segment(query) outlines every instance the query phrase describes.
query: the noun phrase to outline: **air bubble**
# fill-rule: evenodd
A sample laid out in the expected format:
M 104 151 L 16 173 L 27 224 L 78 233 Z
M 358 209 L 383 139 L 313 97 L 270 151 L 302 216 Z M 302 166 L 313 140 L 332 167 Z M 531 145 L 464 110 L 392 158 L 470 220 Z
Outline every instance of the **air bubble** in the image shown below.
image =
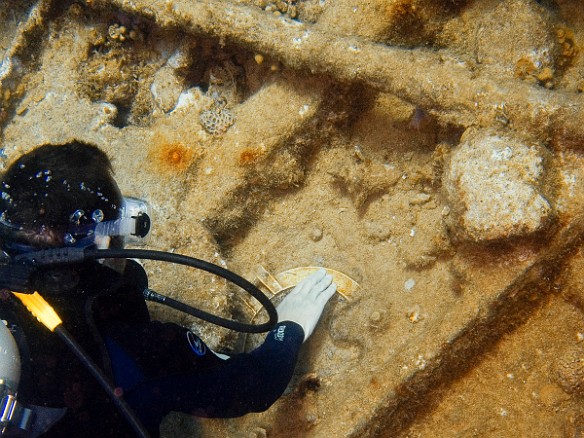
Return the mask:
M 104 218 L 104 213 L 101 209 L 97 209 L 93 211 L 92 216 L 92 220 L 96 223 L 102 222 Z
M 65 244 L 69 245 L 73 245 L 76 241 L 76 240 L 70 233 L 66 233 L 64 237 L 64 240 Z
M 84 210 L 80 209 L 78 209 L 70 216 L 70 220 L 72 223 L 79 224 L 79 223 L 81 219 L 85 214 Z

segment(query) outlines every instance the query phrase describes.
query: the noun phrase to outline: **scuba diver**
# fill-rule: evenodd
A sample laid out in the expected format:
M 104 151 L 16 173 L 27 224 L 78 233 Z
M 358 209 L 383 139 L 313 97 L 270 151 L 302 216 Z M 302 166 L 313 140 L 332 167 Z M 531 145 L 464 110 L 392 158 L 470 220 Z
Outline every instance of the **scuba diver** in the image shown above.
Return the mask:
M 151 226 L 146 202 L 123 197 L 115 181 L 108 156 L 96 147 L 79 141 L 61 145 L 43 145 L 20 157 L 6 170 L 0 183 L 0 247 L 4 256 L 0 263 L 0 320 L 0 376 L 0 436 L 91 437 L 159 436 L 160 421 L 172 410 L 197 416 L 227 418 L 266 410 L 281 396 L 291 379 L 302 343 L 312 334 L 325 306 L 337 289 L 331 277 L 323 268 L 303 280 L 274 308 L 266 297 L 260 298 L 271 319 L 254 332 L 269 331 L 263 344 L 251 352 L 229 356 L 214 352 L 192 331 L 179 325 L 151 320 L 145 300 L 149 296 L 162 297 L 149 289 L 146 274 L 134 255 L 193 266 L 189 257 L 153 251 L 124 249 L 124 244 L 137 244 L 147 236 Z M 228 270 L 200 261 L 200 268 L 224 277 L 249 291 L 258 289 Z M 57 312 L 57 320 L 49 330 L 33 317 L 45 319 L 32 311 L 39 306 Z M 259 327 L 232 322 L 221 325 L 250 332 Z M 34 296 L 40 296 L 43 304 L 31 304 Z M 216 317 L 218 323 L 231 321 Z

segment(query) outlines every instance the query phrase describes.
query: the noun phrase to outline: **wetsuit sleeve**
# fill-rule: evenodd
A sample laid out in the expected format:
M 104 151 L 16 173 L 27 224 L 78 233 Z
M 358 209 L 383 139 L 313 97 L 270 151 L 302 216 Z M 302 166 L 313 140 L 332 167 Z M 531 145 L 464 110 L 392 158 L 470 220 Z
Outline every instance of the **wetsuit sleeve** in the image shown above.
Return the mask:
M 304 338 L 304 332 L 300 325 L 293 322 L 286 321 L 280 323 L 268 334 L 264 343 L 252 352 L 234 356 L 211 368 L 163 377 L 141 383 L 126 394 L 125 398 L 149 427 L 158 424 L 164 415 L 171 411 L 178 411 L 198 416 L 219 418 L 236 417 L 252 412 L 261 412 L 273 404 L 284 392 L 293 374 L 299 350 Z

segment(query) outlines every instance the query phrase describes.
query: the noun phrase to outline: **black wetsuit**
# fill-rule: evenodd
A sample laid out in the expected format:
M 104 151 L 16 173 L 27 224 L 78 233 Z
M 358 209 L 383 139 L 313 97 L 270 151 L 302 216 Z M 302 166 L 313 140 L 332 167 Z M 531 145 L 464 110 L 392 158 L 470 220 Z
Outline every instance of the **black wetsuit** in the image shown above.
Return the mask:
M 234 417 L 267 409 L 284 391 L 292 375 L 304 336 L 302 328 L 294 322 L 281 322 L 268 334 L 264 343 L 254 351 L 223 360 L 210 351 L 200 339 L 187 329 L 176 324 L 151 321 L 141 292 L 147 284 L 146 274 L 137 263 L 129 261 L 123 275 L 96 262 L 88 262 L 69 271 L 45 273 L 42 284 L 49 284 L 41 294 L 57 309 L 63 320 L 63 324 L 123 393 L 124 397 L 154 437 L 159 435 L 158 428 L 163 417 L 172 410 L 207 417 Z M 104 392 L 59 338 L 35 321 L 19 302 L 9 294 L 4 294 L 0 307 L 0 317 L 21 328 L 25 335 L 18 341 L 23 360 L 19 399 L 26 405 L 63 408 L 64 416 L 42 437 L 130 437 L 134 434 Z M 69 291 L 59 290 L 58 284 L 69 284 Z

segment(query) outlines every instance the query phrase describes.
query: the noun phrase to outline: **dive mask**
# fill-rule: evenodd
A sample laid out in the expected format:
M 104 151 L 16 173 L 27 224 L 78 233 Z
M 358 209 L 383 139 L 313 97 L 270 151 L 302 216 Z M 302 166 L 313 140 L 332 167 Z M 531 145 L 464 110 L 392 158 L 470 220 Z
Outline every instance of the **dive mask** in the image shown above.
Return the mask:
M 101 238 L 107 237 L 114 238 L 121 238 L 124 244 L 135 245 L 143 245 L 147 243 L 150 233 L 151 219 L 150 206 L 146 201 L 130 197 L 124 197 L 119 212 L 119 218 L 112 220 L 104 221 L 104 213 L 99 208 L 88 214 L 82 208 L 75 211 L 69 216 L 70 224 L 64 233 L 63 240 L 65 247 L 85 247 L 93 245 Z M 4 247 L 20 253 L 34 251 L 38 249 L 25 242 L 30 242 L 29 233 L 23 226 L 10 223 L 0 216 L 0 236 L 4 238 Z
M 104 237 L 119 237 L 123 238 L 124 244 L 137 245 L 144 245 L 148 240 L 150 234 L 151 220 L 150 206 L 146 201 L 135 198 L 128 197 L 124 197 L 122 205 L 120 208 L 120 218 L 113 220 L 103 221 L 103 212 L 100 210 L 96 210 L 91 213 L 91 223 L 81 223 L 82 218 L 87 219 L 84 210 L 76 210 L 71 217 L 72 224 L 65 235 L 64 240 L 66 246 L 84 247 L 93 244 L 96 239 Z

